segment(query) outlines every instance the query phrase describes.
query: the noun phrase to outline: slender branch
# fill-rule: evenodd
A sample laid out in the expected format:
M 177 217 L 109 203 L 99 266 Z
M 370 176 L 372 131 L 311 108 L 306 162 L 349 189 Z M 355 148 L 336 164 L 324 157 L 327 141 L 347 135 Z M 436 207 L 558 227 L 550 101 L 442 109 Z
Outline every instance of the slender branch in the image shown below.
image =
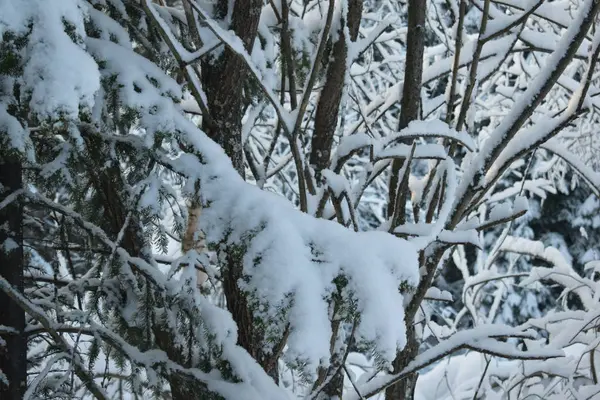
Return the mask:
M 454 63 L 452 69 L 450 90 L 447 103 L 446 122 L 449 126 L 454 118 L 453 114 L 456 98 L 456 88 L 458 76 L 458 72 L 460 67 L 460 59 L 462 47 L 463 28 L 467 5 L 467 0 L 461 0 L 460 4 L 458 20 L 458 25 L 456 30 Z M 472 67 L 478 63 L 477 59 L 474 55 L 473 60 Z
M 293 128 L 291 136 L 294 136 L 299 132 L 302 122 L 305 113 L 308 105 L 312 90 L 316 82 L 322 61 L 323 56 L 327 43 L 332 24 L 335 5 L 335 0 L 329 0 L 328 5 L 328 9 L 325 24 L 322 31 L 320 40 L 312 66 L 311 72 L 304 88 L 304 92 L 298 111 L 297 111 L 295 123 Z
M 466 349 L 510 359 L 527 360 L 541 360 L 565 356 L 562 351 L 542 350 L 538 352 L 517 350 L 513 346 L 503 342 L 491 340 L 510 337 L 529 338 L 535 338 L 534 332 L 528 333 L 502 325 L 494 325 L 493 329 L 489 326 L 483 325 L 472 329 L 468 329 L 457 333 L 421 354 L 399 373 L 375 378 L 358 388 L 365 398 L 371 397 L 400 381 L 409 375 L 426 367 L 458 351 Z M 358 400 L 357 395 L 349 395 L 347 400 Z
M 71 359 L 71 363 L 77 375 L 95 397 L 99 400 L 108 400 L 109 396 L 105 393 L 103 389 L 97 385 L 88 371 L 83 366 L 79 354 L 66 341 L 60 334 L 53 329 L 53 322 L 47 317 L 43 311 L 39 309 L 16 290 L 0 275 L 0 289 L 24 310 L 29 315 L 40 323 L 52 338 L 57 346 L 61 349 L 63 353 Z

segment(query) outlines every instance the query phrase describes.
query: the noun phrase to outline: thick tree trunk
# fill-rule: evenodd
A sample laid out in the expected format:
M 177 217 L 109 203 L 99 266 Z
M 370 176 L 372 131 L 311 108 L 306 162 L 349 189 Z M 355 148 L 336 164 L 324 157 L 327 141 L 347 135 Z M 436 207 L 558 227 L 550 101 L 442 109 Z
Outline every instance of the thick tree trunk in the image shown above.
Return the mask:
M 426 0 L 408 0 L 408 18 L 407 51 L 403 92 L 399 129 L 405 129 L 410 122 L 419 118 L 420 102 L 423 67 L 423 58 L 425 42 L 425 28 Z M 416 340 L 413 321 L 406 319 L 407 331 L 407 345 L 397 356 L 393 364 L 395 373 L 401 371 L 414 359 L 418 352 L 418 344 Z M 386 391 L 386 400 L 408 400 L 413 398 L 417 375 L 411 374 L 396 384 L 389 387 Z M 390 181 L 390 191 L 389 216 L 393 215 L 393 211 L 395 207 L 394 201 L 399 179 L 399 172 L 402 167 L 402 160 L 395 160 L 392 165 L 392 173 Z
M 202 82 L 206 93 L 208 110 L 210 114 L 210 119 L 204 119 L 203 129 L 212 139 L 222 146 L 226 153 L 231 159 L 234 167 L 244 177 L 244 164 L 241 131 L 243 112 L 244 85 L 248 76 L 244 60 L 227 48 L 217 59 L 211 58 L 202 63 Z M 230 28 L 242 41 L 246 49 L 250 54 L 256 36 L 263 2 L 260 0 L 233 1 L 232 20 Z M 229 0 L 221 0 L 215 5 L 217 18 L 222 18 L 227 15 Z
M 244 99 L 248 75 L 245 63 L 240 57 L 228 49 L 224 49 L 222 54 L 216 59 L 206 60 L 202 65 L 202 79 L 207 99 L 207 107 L 211 117 L 205 120 L 203 128 L 212 139 L 222 146 L 227 155 L 231 158 L 234 168 L 244 177 L 243 145 L 241 134 Z M 226 249 L 226 265 L 222 265 L 223 287 L 228 309 L 238 325 L 238 344 L 248 351 L 264 369 L 270 363 L 268 355 L 263 353 L 263 334 L 256 330 L 252 314 L 245 295 L 238 286 L 238 282 L 242 277 L 242 256 L 233 249 Z M 233 1 L 231 29 L 241 39 L 247 51 L 251 52 L 256 36 L 263 2 L 259 0 Z M 220 0 L 216 6 L 216 18 L 222 18 L 228 13 L 228 5 L 232 3 L 227 0 Z
M 25 324 L 25 313 L 21 308 L 2 292 L 0 292 L 0 324 L 13 329 L 20 333 L 3 336 L 0 340 L 0 370 L 10 383 L 7 387 L 0 379 L 0 400 L 21 400 L 25 392 L 27 383 L 27 340 L 24 334 Z M 21 201 L 14 201 L 0 210 L 0 275 L 21 292 L 24 290 L 23 275 L 24 256 L 22 243 L 23 237 L 23 207 Z M 12 157 L 0 159 L 0 203 L 13 193 L 22 188 L 22 169 L 19 160 Z

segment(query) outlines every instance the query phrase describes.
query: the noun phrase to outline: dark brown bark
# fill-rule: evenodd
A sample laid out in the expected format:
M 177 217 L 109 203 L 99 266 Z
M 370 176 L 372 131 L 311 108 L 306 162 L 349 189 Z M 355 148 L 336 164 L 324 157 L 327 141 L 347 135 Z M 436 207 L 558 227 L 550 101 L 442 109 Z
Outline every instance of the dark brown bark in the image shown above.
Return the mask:
M 331 60 L 328 65 L 325 83 L 321 92 L 315 115 L 315 128 L 311 142 L 310 163 L 314 169 L 317 185 L 321 178 L 321 171 L 329 167 L 331 150 L 336 129 L 347 70 L 348 46 L 346 34 L 341 28 L 338 32 L 338 39 L 333 45 Z M 321 392 L 328 398 L 342 398 L 344 378 L 344 372 L 342 366 L 345 361 L 344 354 L 333 354 L 331 367 L 326 370 L 321 371 L 317 386 L 327 379 L 330 379 Z M 363 7 L 363 0 L 350 0 L 348 6 L 347 21 L 342 21 L 342 26 L 347 25 L 350 41 L 355 42 L 358 36 Z M 339 321 L 334 321 L 332 325 L 332 331 L 337 333 L 339 326 Z
M 408 5 L 408 19 L 407 48 L 403 92 L 401 103 L 401 111 L 399 121 L 399 130 L 406 128 L 410 122 L 419 118 L 423 67 L 423 58 L 425 42 L 425 26 L 426 0 L 409 0 Z M 392 216 L 395 208 L 395 202 L 396 192 L 399 181 L 399 173 L 403 164 L 403 160 L 395 160 L 392 164 L 392 170 L 389 187 L 388 217 Z
M 338 32 L 339 38 L 333 46 L 332 59 L 328 66 L 325 84 L 321 92 L 315 116 L 315 130 L 312 137 L 310 159 L 310 163 L 315 171 L 315 178 L 319 181 L 321 171 L 329 166 L 331 149 L 339 114 L 339 109 L 343 93 L 348 51 L 345 34 L 341 31 Z M 350 0 L 349 4 L 347 25 L 349 32 L 350 40 L 354 42 L 357 38 L 362 14 L 363 0 Z
M 207 391 L 204 386 L 200 387 L 186 377 L 174 374 L 168 377 L 172 400 L 207 400 L 211 399 L 213 395 Z M 191 366 L 187 360 L 183 359 L 182 351 L 173 346 L 172 336 L 162 330 L 153 327 L 153 333 L 157 344 L 159 348 L 166 352 L 167 356 L 181 365 L 188 368 Z
M 425 28 L 426 0 L 408 0 L 408 19 L 407 50 L 404 83 L 399 124 L 399 130 L 407 127 L 410 122 L 419 118 L 423 65 L 423 58 L 425 42 Z M 407 331 L 407 345 L 397 356 L 393 363 L 394 372 L 398 372 L 405 368 L 414 358 L 418 351 L 418 344 L 416 340 L 412 318 L 408 314 L 406 319 Z M 416 374 L 412 374 L 386 390 L 386 400 L 405 400 L 412 399 L 417 376 Z M 396 191 L 402 188 L 398 188 L 399 174 L 403 164 L 402 160 L 394 160 L 392 167 L 392 174 L 390 180 L 390 190 L 389 217 L 393 214 L 395 207 Z
M 11 328 L 20 333 L 3 336 L 2 340 L 6 342 L 6 347 L 0 342 L 0 369 L 9 381 L 8 387 L 0 381 L 0 399 L 13 400 L 21 399 L 25 393 L 27 382 L 27 339 L 24 333 L 25 325 L 25 312 L 4 293 L 0 291 L 0 324 Z M 0 275 L 22 293 L 24 289 L 23 268 L 24 264 L 23 241 L 23 206 L 21 201 L 14 201 L 0 210 Z M 22 170 L 20 161 L 14 157 L 8 156 L 0 160 L 0 203 L 13 193 L 22 188 Z
M 244 175 L 243 145 L 241 135 L 243 111 L 244 87 L 248 78 L 245 62 L 229 49 L 225 49 L 220 56 L 203 62 L 202 67 L 202 81 L 206 93 L 208 110 L 210 114 L 210 124 L 205 123 L 203 128 L 212 139 L 222 146 L 226 154 L 232 159 L 233 165 L 240 174 Z M 251 311 L 245 293 L 238 287 L 238 282 L 242 277 L 242 256 L 231 248 L 227 250 L 226 263 L 223 267 L 223 288 L 228 308 L 238 326 L 238 343 L 264 367 L 269 364 L 268 355 L 262 353 L 263 344 L 262 333 L 256 330 Z M 233 2 L 231 30 L 241 39 L 247 51 L 251 52 L 256 36 L 263 2 L 259 0 L 241 0 Z M 228 0 L 220 0 L 217 5 L 217 18 L 222 18 L 227 14 Z
M 202 63 L 202 83 L 206 93 L 208 110 L 210 114 L 210 124 L 204 123 L 203 128 L 206 133 L 223 148 L 232 161 L 234 167 L 243 177 L 244 173 L 243 147 L 241 140 L 241 123 L 243 115 L 243 88 L 248 75 L 244 60 L 226 47 L 218 58 L 210 58 Z M 230 28 L 242 41 L 246 49 L 250 53 L 256 37 L 261 10 L 263 4 L 261 0 L 242 0 L 233 2 L 232 21 Z M 227 14 L 228 0 L 220 0 L 217 4 L 217 18 L 222 18 Z
M 412 322 L 407 322 L 407 343 L 405 347 L 397 356 L 393 363 L 395 374 L 405 368 L 416 356 L 418 352 L 418 344 L 415 335 L 415 331 Z M 417 374 L 414 373 L 409 375 L 402 380 L 386 389 L 385 396 L 386 400 L 408 400 L 413 398 L 416 384 Z
M 314 390 L 321 386 L 325 381 L 329 380 L 325 386 L 323 387 L 321 392 L 328 398 L 342 398 L 344 382 L 344 371 L 342 367 L 345 363 L 346 359 L 346 354 L 334 353 L 332 355 L 331 364 L 329 368 L 320 370 L 318 378 L 312 390 Z M 332 336 L 330 342 L 330 351 L 333 352 L 335 348 L 337 337 L 341 324 L 341 320 L 334 320 L 332 323 Z

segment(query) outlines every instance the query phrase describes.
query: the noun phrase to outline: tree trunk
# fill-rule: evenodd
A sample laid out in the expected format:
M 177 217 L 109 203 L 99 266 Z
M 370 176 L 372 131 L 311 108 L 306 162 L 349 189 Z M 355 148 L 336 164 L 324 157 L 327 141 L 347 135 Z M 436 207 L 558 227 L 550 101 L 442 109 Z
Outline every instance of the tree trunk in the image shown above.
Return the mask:
M 4 336 L 0 340 L 0 372 L 4 374 L 9 383 L 7 387 L 0 379 L 0 400 L 21 400 L 25 392 L 27 383 L 27 340 L 24 334 L 25 324 L 25 312 L 5 294 L 0 291 L 0 324 L 13 329 L 19 333 Z M 0 275 L 21 292 L 24 290 L 23 270 L 24 258 L 22 242 L 23 238 L 23 206 L 21 201 L 13 201 L 0 210 Z M 8 157 L 0 160 L 0 203 L 13 193 L 22 188 L 22 170 L 20 161 L 13 157 Z
M 124 197 L 125 185 L 120 168 L 116 163 L 108 167 L 103 166 L 106 159 L 103 144 L 96 136 L 96 132 L 89 132 L 86 136 L 89 155 L 88 172 L 94 188 L 102 198 L 103 210 L 101 226 L 113 240 L 117 237 L 127 218 L 128 210 L 126 206 L 128 200 Z M 199 386 L 185 377 L 175 374 L 171 374 L 165 377 L 169 383 L 172 400 L 209 400 L 216 397 L 203 386 Z M 151 330 L 154 337 L 155 345 L 166 353 L 169 359 L 187 368 L 191 367 L 188 357 L 175 344 L 172 340 L 172 336 L 158 325 L 151 321 Z M 130 255 L 144 259 L 148 259 L 147 246 L 139 230 L 139 219 L 132 217 L 125 231 L 120 244 Z M 126 329 L 132 329 L 131 337 L 136 337 L 139 328 L 134 326 Z M 155 307 L 165 307 L 163 303 L 157 303 Z M 137 344 L 143 346 L 142 342 Z
M 341 101 L 344 91 L 344 85 L 347 71 L 348 45 L 346 36 L 342 28 L 338 31 L 338 40 L 333 44 L 332 56 L 327 69 L 326 81 L 321 92 L 315 115 L 315 129 L 311 142 L 310 164 L 314 168 L 316 183 L 320 184 L 321 172 L 330 166 L 330 155 L 339 115 Z M 317 382 L 321 380 L 330 379 L 321 392 L 328 398 L 342 398 L 344 382 L 344 370 L 341 366 L 345 361 L 343 354 L 332 354 L 332 366 L 327 369 Z M 348 6 L 347 21 L 342 21 L 342 27 L 347 26 L 350 41 L 355 42 L 358 36 L 363 7 L 363 0 L 350 0 Z M 332 331 L 337 332 L 339 321 L 332 323 Z
M 399 372 L 403 369 L 417 356 L 419 347 L 415 334 L 415 330 L 412 321 L 407 321 L 407 342 L 406 346 L 397 356 L 393 363 L 395 373 Z M 386 389 L 385 396 L 385 400 L 408 400 L 414 398 L 414 391 L 416 386 L 417 374 L 413 373 Z
M 401 110 L 399 122 L 399 130 L 406 128 L 410 122 L 419 118 L 423 67 L 423 60 L 425 41 L 425 28 L 426 0 L 408 0 L 408 15 L 407 48 L 403 92 L 401 103 Z M 389 187 L 388 218 L 392 216 L 395 206 L 396 191 L 399 183 L 399 173 L 404 161 L 396 159 L 392 164 L 392 170 Z
M 231 158 L 234 168 L 244 177 L 244 164 L 241 131 L 243 112 L 244 84 L 247 78 L 247 72 L 244 61 L 227 47 L 217 59 L 209 58 L 202 63 L 202 82 L 205 89 L 210 119 L 205 118 L 203 124 L 203 130 L 224 149 L 226 154 Z M 246 50 L 251 53 L 257 31 L 263 2 L 260 0 L 233 1 L 232 20 L 230 28 L 242 41 Z M 217 19 L 226 17 L 228 10 L 229 0 L 219 0 L 215 6 Z
M 210 59 L 202 63 L 202 80 L 205 90 L 210 118 L 204 120 L 203 128 L 206 133 L 223 148 L 232 161 L 234 168 L 244 177 L 243 145 L 241 136 L 244 99 L 244 90 L 248 75 L 244 60 L 227 48 L 217 59 Z M 241 254 L 233 249 L 226 249 L 226 264 L 222 265 L 223 287 L 228 309 L 231 313 L 238 327 L 238 343 L 264 368 L 270 363 L 267 356 L 263 351 L 263 334 L 255 329 L 252 313 L 245 294 L 239 289 L 238 282 L 242 277 L 243 262 Z M 259 0 L 233 1 L 232 20 L 230 28 L 242 41 L 246 50 L 250 53 L 256 37 L 263 2 Z M 222 18 L 227 15 L 228 5 L 232 3 L 227 0 L 220 0 L 216 5 L 216 18 Z
M 423 58 L 425 42 L 425 28 L 426 0 L 408 0 L 408 17 L 407 50 L 405 72 L 399 129 L 405 129 L 410 122 L 419 118 L 420 102 L 423 67 Z M 412 320 L 406 320 L 407 332 L 407 345 L 397 356 L 393 363 L 394 372 L 398 372 L 405 368 L 414 358 L 418 352 L 418 345 Z M 413 398 L 417 374 L 411 374 L 396 384 L 389 387 L 386 391 L 386 400 L 408 400 Z M 395 159 L 392 165 L 392 174 L 390 180 L 390 189 L 389 218 L 393 213 L 395 206 L 394 201 L 398 184 L 400 170 L 403 162 Z
M 328 67 L 326 81 L 320 95 L 315 117 L 315 129 L 311 143 L 310 163 L 315 170 L 315 177 L 319 182 L 321 171 L 329 166 L 331 149 L 339 114 L 339 109 L 343 93 L 346 71 L 348 47 L 344 33 L 340 30 L 339 39 L 333 46 L 332 59 Z M 347 23 L 350 39 L 353 43 L 357 38 L 362 14 L 363 0 L 350 0 L 348 6 Z

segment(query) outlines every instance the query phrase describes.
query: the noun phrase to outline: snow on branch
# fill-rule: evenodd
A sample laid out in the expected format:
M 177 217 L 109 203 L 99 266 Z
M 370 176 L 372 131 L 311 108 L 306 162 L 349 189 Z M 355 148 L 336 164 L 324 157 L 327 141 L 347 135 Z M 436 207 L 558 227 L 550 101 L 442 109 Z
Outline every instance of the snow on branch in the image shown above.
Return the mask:
M 329 339 L 331 335 L 328 313 L 328 298 L 336 290 L 335 279 L 343 276 L 347 281 L 346 291 L 354 300 L 361 319 L 357 329 L 357 337 L 374 345 L 375 350 L 391 362 L 397 350 L 405 345 L 405 327 L 403 321 L 403 296 L 398 289 L 403 285 L 416 286 L 418 279 L 415 248 L 405 241 L 383 232 L 354 232 L 336 223 L 312 217 L 297 210 L 282 197 L 263 191 L 243 181 L 221 148 L 186 118 L 170 99 L 163 98 L 158 114 L 152 118 L 160 118 L 162 126 L 180 132 L 181 138 L 194 151 L 173 157 L 165 155 L 157 159 L 171 170 L 187 178 L 189 187 L 199 181 L 204 208 L 200 224 L 208 244 L 218 249 L 222 246 L 236 246 L 243 250 L 244 288 L 258 303 L 270 306 L 256 308 L 256 317 L 270 322 L 274 334 L 281 334 L 288 322 L 292 322 L 288 343 L 288 356 L 304 360 L 309 371 L 329 362 Z M 120 251 L 121 256 L 138 267 L 156 282 L 164 281 L 156 270 L 148 268 L 143 261 L 131 257 Z M 129 91 L 130 102 L 139 104 L 143 97 Z M 156 78 L 166 87 L 172 84 L 170 78 L 164 75 Z M 151 143 L 132 140 L 135 145 L 149 151 Z M 110 61 L 112 56 L 123 57 L 120 53 L 101 52 L 102 57 Z M 142 119 L 141 128 L 156 129 L 150 122 Z M 124 141 L 127 137 L 115 137 L 115 140 Z M 160 154 L 161 150 L 153 150 L 153 154 Z M 131 62 L 138 63 L 137 58 L 131 58 Z M 147 91 L 157 90 L 148 86 Z M 106 66 L 118 65 L 110 62 Z
M 561 350 L 547 349 L 538 349 L 530 351 L 519 350 L 514 345 L 495 339 L 502 338 L 523 338 L 534 339 L 536 336 L 535 332 L 522 330 L 504 325 L 481 325 L 475 328 L 461 331 L 444 340 L 439 344 L 421 353 L 402 371 L 396 374 L 377 377 L 368 382 L 358 386 L 359 391 L 366 399 L 382 391 L 387 387 L 402 379 L 411 373 L 426 367 L 462 349 L 467 349 L 483 353 L 511 359 L 544 359 L 561 357 L 565 354 Z M 359 400 L 356 394 L 347 396 L 349 400 Z
M 547 279 L 554 281 L 559 284 L 572 291 L 579 297 L 586 308 L 593 308 L 597 301 L 594 298 L 594 290 L 590 290 L 596 286 L 594 281 L 581 277 L 574 271 L 572 266 L 565 258 L 560 251 L 552 247 L 545 247 L 542 242 L 527 239 L 508 236 L 502 244 L 501 249 L 503 251 L 531 256 L 549 263 L 553 266 L 548 268 L 544 267 L 536 267 L 532 269 L 530 277 L 520 283 L 524 286 L 540 280 Z
M 563 142 L 562 144 L 559 138 L 552 138 L 540 146 L 544 149 L 558 156 L 570 165 L 589 185 L 596 196 L 600 196 L 600 173 L 595 171 L 581 160 L 581 157 L 569 151 Z

